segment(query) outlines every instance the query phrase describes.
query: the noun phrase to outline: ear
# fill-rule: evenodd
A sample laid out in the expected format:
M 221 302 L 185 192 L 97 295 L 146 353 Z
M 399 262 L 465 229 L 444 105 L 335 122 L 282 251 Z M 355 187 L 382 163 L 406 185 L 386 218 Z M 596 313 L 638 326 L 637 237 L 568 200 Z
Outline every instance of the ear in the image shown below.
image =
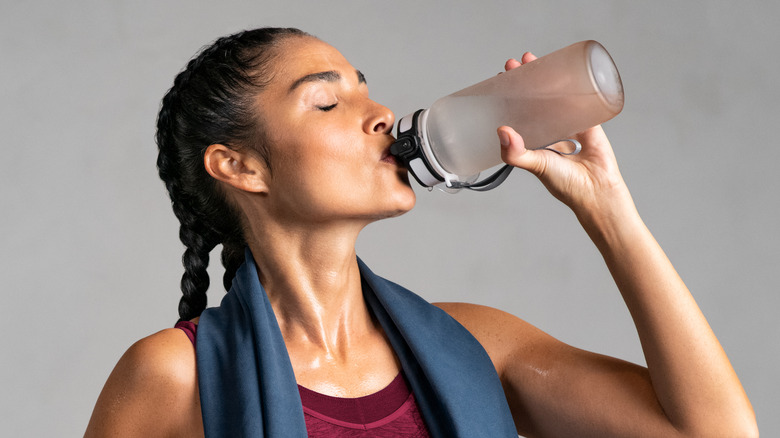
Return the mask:
M 240 190 L 256 193 L 267 193 L 268 187 L 266 183 L 268 174 L 266 165 L 253 154 L 236 151 L 222 144 L 212 144 L 206 150 L 204 156 L 204 166 L 208 173 L 214 178 Z

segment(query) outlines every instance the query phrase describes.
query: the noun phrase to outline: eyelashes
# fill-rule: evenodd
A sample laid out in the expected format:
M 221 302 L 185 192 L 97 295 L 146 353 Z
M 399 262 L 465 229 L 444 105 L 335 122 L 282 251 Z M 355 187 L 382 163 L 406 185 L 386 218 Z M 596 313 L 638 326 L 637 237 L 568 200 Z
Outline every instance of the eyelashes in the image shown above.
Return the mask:
M 335 102 L 334 104 L 325 106 L 318 106 L 317 108 L 322 111 L 325 112 L 331 111 L 333 109 L 338 105 Z

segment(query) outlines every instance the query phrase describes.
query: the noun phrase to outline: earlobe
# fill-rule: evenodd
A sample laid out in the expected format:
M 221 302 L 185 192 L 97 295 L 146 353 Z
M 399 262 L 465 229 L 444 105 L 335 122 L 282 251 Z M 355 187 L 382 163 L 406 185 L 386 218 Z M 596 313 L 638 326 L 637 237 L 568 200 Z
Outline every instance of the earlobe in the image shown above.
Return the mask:
M 214 178 L 240 190 L 257 193 L 267 192 L 266 177 L 267 171 L 263 163 L 251 154 L 243 153 L 221 144 L 211 144 L 204 153 L 204 165 L 207 172 Z

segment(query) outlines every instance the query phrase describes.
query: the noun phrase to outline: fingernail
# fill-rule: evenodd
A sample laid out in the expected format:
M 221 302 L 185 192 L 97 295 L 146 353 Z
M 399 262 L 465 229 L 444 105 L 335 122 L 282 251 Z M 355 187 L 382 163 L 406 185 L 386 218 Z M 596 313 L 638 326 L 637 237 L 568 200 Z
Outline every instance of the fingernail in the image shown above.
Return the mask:
M 498 135 L 500 140 L 501 146 L 504 147 L 508 146 L 510 143 L 510 139 L 508 134 L 504 131 L 498 131 Z

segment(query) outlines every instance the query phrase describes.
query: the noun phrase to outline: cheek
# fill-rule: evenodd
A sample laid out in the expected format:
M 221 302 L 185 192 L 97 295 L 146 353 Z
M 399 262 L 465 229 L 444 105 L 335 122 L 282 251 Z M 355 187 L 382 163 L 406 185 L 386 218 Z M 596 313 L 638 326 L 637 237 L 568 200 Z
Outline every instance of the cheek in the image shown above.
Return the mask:
M 304 153 L 299 158 L 302 162 L 306 162 L 307 167 L 324 177 L 353 179 L 354 178 L 363 178 L 367 175 L 364 170 L 367 162 L 367 152 L 364 145 L 360 142 L 360 137 L 356 135 L 350 135 L 346 130 L 332 127 L 328 127 L 312 133 L 308 138 L 313 139 L 306 145 Z
M 284 148 L 279 149 L 272 163 L 275 179 L 279 185 L 284 185 L 283 190 L 296 192 L 295 197 L 310 198 L 307 202 L 316 202 L 316 198 L 341 198 L 353 192 L 356 185 L 367 184 L 371 173 L 367 168 L 365 153 L 361 154 L 361 149 L 356 140 L 336 130 L 328 129 L 315 131 L 317 135 L 301 135 L 301 141 L 287 144 Z
M 279 168 L 280 173 L 299 174 L 301 178 L 306 174 L 321 174 L 330 166 L 339 161 L 339 156 L 343 151 L 330 129 L 319 129 L 315 126 L 305 125 L 289 129 L 286 136 L 281 136 L 273 142 L 272 164 Z

